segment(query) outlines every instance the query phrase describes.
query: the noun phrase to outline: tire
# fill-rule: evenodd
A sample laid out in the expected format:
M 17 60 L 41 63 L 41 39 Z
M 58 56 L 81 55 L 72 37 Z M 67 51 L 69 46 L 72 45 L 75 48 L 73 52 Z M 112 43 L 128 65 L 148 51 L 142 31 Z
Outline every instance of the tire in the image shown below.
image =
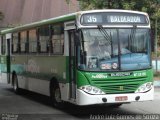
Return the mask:
M 18 79 L 16 75 L 13 75 L 13 89 L 16 94 L 19 94 L 20 92 L 20 88 L 18 86 Z
M 52 84 L 50 96 L 51 96 L 51 101 L 54 107 L 59 108 L 63 108 L 64 107 L 64 103 L 61 99 L 61 94 L 60 89 L 58 83 L 57 83 L 53 85 Z

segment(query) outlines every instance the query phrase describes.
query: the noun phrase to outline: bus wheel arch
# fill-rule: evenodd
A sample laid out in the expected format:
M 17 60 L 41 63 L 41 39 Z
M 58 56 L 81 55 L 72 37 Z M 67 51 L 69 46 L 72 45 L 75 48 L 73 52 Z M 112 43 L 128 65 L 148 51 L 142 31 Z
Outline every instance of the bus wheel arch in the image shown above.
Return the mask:
M 61 92 L 58 80 L 56 78 L 52 78 L 50 82 L 50 93 L 51 101 L 55 107 L 60 108 L 64 107 L 63 106 L 63 102 L 61 98 Z
M 12 87 L 14 84 L 14 80 L 15 76 L 17 76 L 16 72 L 14 71 L 12 71 L 11 81 L 12 79 L 11 83 Z
M 19 93 L 20 90 L 19 89 L 18 83 L 18 79 L 17 75 L 15 71 L 13 71 L 12 74 L 12 85 L 15 93 Z

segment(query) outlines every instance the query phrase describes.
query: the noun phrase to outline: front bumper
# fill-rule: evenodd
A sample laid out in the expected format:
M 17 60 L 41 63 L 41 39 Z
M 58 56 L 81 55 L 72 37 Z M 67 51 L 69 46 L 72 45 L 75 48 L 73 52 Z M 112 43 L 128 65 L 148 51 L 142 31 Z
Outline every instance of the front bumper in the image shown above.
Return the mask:
M 77 105 L 92 105 L 97 104 L 118 103 L 125 103 L 132 102 L 145 101 L 149 101 L 154 99 L 154 86 L 150 91 L 143 93 L 135 93 L 119 94 L 110 94 L 106 95 L 108 94 L 102 95 L 92 95 L 85 92 L 79 89 L 77 90 L 77 94 L 76 101 Z M 127 96 L 128 99 L 123 101 L 116 101 L 115 98 L 117 97 L 121 97 L 123 96 Z M 135 100 L 138 98 L 139 98 L 139 100 Z

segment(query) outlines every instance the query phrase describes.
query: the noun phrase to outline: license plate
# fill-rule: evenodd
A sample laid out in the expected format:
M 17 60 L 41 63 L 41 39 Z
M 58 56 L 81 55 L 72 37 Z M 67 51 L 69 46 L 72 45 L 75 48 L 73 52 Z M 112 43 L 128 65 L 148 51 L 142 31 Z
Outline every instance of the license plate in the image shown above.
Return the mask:
M 126 96 L 117 96 L 116 98 L 115 96 L 115 101 L 127 101 L 128 99 L 128 97 Z

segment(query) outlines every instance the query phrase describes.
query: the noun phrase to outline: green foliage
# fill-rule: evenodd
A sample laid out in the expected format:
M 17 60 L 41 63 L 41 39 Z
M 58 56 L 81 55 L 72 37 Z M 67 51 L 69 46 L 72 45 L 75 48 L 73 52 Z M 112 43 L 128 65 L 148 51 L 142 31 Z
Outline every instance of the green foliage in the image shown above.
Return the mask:
M 121 9 L 134 10 L 147 12 L 150 16 L 151 14 L 151 18 L 159 17 L 160 19 L 160 0 L 78 0 L 80 5 L 80 9 L 82 10 L 97 9 Z
M 158 21 L 158 34 L 160 34 L 160 22 L 159 24 L 160 20 L 160 0 L 77 0 L 79 1 L 80 9 L 83 10 L 101 9 L 120 9 L 133 10 L 147 12 L 149 14 L 151 21 L 151 25 L 154 30 L 155 24 L 154 26 L 156 17 Z M 69 3 L 71 1 L 69 0 L 65 0 Z
M 154 77 L 156 77 L 160 79 L 160 71 L 154 71 Z
M 157 56 L 155 52 L 152 52 L 152 59 L 155 59 L 157 57 L 159 60 L 160 58 L 160 51 L 157 51 Z

